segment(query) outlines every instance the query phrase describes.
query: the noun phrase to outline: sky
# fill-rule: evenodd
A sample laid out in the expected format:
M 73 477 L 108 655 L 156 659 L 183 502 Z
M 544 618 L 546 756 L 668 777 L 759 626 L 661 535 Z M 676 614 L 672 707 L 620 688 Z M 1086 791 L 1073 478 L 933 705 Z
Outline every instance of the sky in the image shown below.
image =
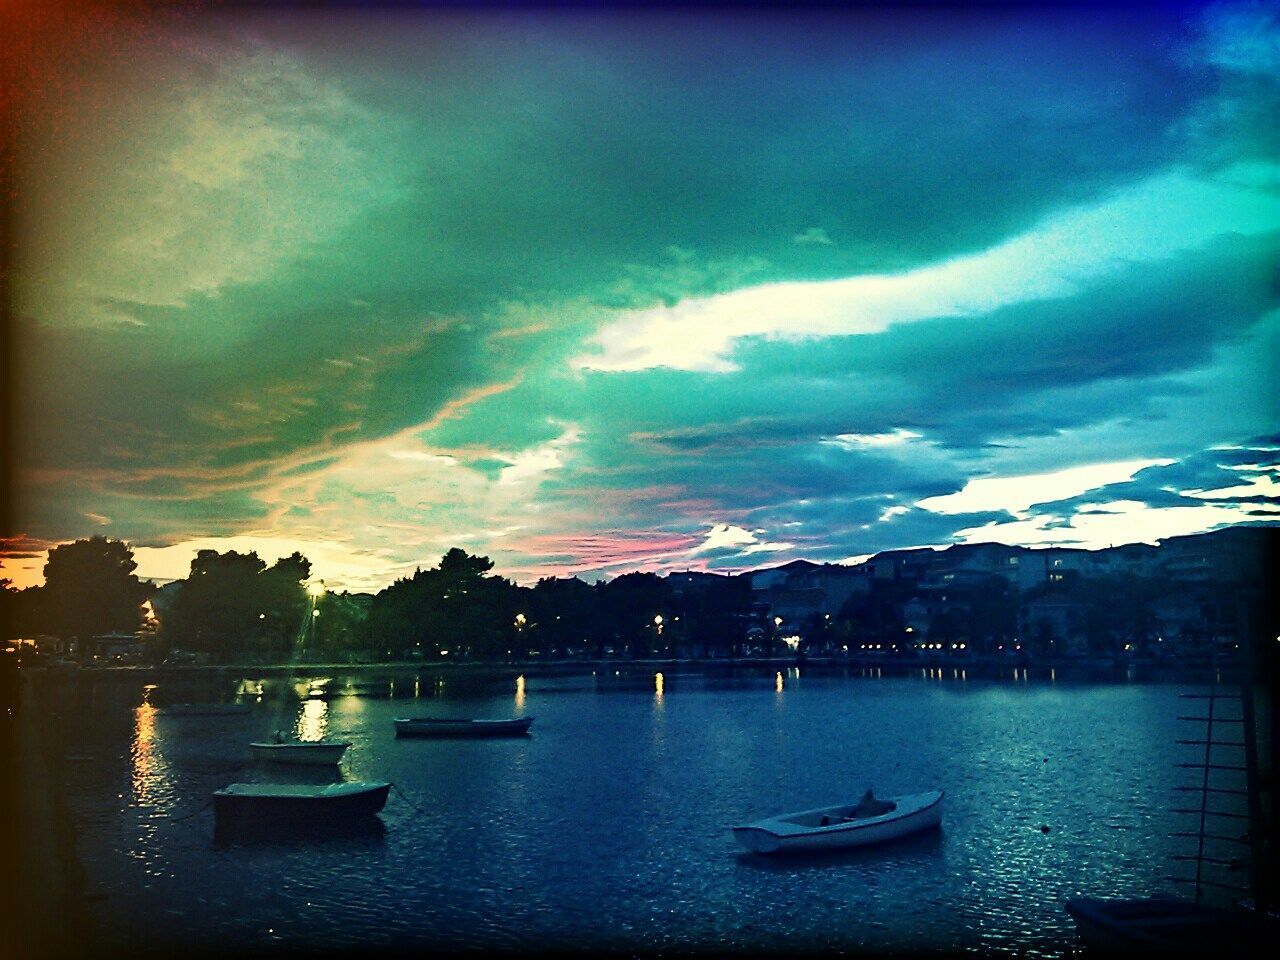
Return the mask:
M 456 546 L 494 558 L 496 571 L 526 584 L 550 575 L 612 576 L 631 570 L 742 570 L 801 558 L 834 563 L 892 548 L 981 542 L 1098 547 L 1280 519 L 1280 6 L 1267 3 L 1045 9 L 593 12 L 569 9 L 479 14 L 440 9 L 88 12 L 57 25 L 57 44 L 33 44 L 31 97 L 20 119 L 14 212 L 16 534 L 7 544 L 2 576 L 36 584 L 49 546 L 97 533 L 131 542 L 145 578 L 182 578 L 197 548 L 304 552 L 331 586 L 375 590 Z

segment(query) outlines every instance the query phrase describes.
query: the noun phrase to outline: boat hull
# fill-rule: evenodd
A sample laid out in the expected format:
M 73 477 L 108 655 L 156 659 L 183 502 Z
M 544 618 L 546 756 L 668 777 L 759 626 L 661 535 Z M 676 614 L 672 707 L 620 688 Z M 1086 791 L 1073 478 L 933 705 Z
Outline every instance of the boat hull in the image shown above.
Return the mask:
M 530 717 L 514 720 L 490 721 L 462 720 L 456 721 L 441 720 L 399 719 L 394 720 L 396 735 L 402 737 L 435 738 L 490 738 L 526 736 L 534 719 Z
M 250 750 L 255 759 L 261 762 L 306 766 L 330 766 L 338 764 L 350 744 L 346 742 L 316 742 L 312 743 L 250 743 Z
M 868 819 L 864 822 L 838 823 L 829 826 L 799 827 L 789 824 L 787 816 L 732 828 L 734 837 L 743 848 L 752 853 L 769 854 L 798 853 L 855 848 L 887 842 L 938 827 L 941 822 L 943 793 L 937 792 L 913 798 L 901 798 L 897 801 L 914 800 L 910 810 Z M 801 818 L 823 811 L 808 811 L 788 816 Z
M 1248 952 L 1247 948 L 1262 939 L 1273 940 L 1276 933 L 1274 921 L 1265 925 L 1265 937 L 1257 918 L 1244 911 L 1229 911 L 1187 901 L 1165 898 L 1111 900 L 1077 898 L 1067 901 L 1065 908 L 1075 922 L 1079 937 L 1091 950 L 1106 955 L 1145 953 L 1197 955 L 1208 952 Z
M 213 794 L 213 803 L 216 829 L 220 831 L 280 823 L 321 826 L 376 816 L 385 806 L 390 788 L 390 783 L 372 783 L 344 791 L 320 792 L 310 795 L 297 791 L 282 790 L 279 794 L 234 792 L 238 784 Z

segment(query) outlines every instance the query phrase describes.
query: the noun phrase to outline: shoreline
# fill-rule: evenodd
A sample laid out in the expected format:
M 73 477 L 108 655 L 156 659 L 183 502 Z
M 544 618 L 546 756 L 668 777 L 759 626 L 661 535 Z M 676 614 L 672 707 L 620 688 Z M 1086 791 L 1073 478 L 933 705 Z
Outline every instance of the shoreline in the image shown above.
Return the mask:
M 1030 675 L 1060 671 L 1120 674 L 1132 669 L 1209 675 L 1216 669 L 1225 676 L 1234 676 L 1233 663 L 1217 664 L 1207 661 L 1175 661 L 1146 658 L 1058 658 L 1034 660 L 994 657 L 939 658 L 931 659 L 875 657 L 786 657 L 619 659 L 540 659 L 501 661 L 443 660 L 409 660 L 369 663 L 313 662 L 287 663 L 180 664 L 50 665 L 26 667 L 23 672 L 46 679 L 90 676 L 94 677 L 174 679 L 242 675 L 266 677 L 284 677 L 318 673 L 341 674 L 392 674 L 416 671 L 479 675 L 560 675 L 581 673 L 686 670 L 697 672 L 730 671 L 740 669 L 840 668 L 903 671 L 945 671 L 1020 672 Z

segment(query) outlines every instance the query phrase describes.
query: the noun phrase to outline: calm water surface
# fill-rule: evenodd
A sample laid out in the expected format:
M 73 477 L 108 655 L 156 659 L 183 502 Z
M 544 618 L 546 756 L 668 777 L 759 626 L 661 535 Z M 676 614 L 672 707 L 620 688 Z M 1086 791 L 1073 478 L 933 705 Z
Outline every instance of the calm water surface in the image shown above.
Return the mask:
M 140 682 L 86 678 L 50 692 L 57 736 L 69 758 L 62 767 L 97 934 L 108 947 L 224 946 L 358 949 L 383 946 L 526 947 L 950 949 L 1063 956 L 1077 949 L 1063 902 L 1069 896 L 1172 894 L 1170 855 L 1186 849 L 1166 833 L 1189 826 L 1171 811 L 1187 727 L 1178 685 L 959 679 L 959 675 L 882 678 L 792 669 L 726 677 L 668 672 L 658 684 L 652 673 L 484 681 L 422 677 L 333 679 L 324 698 L 308 698 L 308 684 L 246 680 L 144 689 Z M 230 782 L 287 778 L 248 761 L 247 742 L 283 726 L 309 739 L 326 735 L 352 740 L 340 776 L 391 781 L 398 786 L 373 833 L 311 840 L 214 845 L 210 793 Z M 854 799 L 869 785 L 883 796 L 940 787 L 948 793 L 942 829 L 895 845 L 813 859 L 775 861 L 739 853 L 727 828 L 734 823 Z M 442 716 L 536 716 L 532 737 L 488 742 L 395 740 L 392 717 L 429 713 Z M 230 696 L 238 691 L 254 708 L 249 716 L 167 717 L 154 703 Z

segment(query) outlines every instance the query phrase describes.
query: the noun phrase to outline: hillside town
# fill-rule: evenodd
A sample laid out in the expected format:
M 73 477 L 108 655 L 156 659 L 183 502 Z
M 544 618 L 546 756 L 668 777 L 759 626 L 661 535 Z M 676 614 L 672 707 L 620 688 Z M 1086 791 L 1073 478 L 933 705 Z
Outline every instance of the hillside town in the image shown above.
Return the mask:
M 888 551 L 851 565 L 802 561 L 732 575 L 702 570 L 629 574 L 592 584 L 577 578 L 547 578 L 528 588 L 491 574 L 492 562 L 454 547 L 433 569 L 417 571 L 376 594 L 329 591 L 311 577 L 311 564 L 297 553 L 268 567 L 256 554 L 200 552 L 188 578 L 158 587 L 133 576 L 128 545 L 96 538 L 57 549 L 84 553 L 78 574 L 53 551 L 45 586 L 4 592 L 10 647 L 37 663 L 86 665 L 323 662 L 331 663 L 681 659 L 710 660 L 756 657 L 817 657 L 935 662 L 998 658 L 1022 662 L 1058 659 L 1199 661 L 1229 658 L 1245 638 L 1280 635 L 1272 589 L 1280 527 L 1246 526 L 1104 549 L 1036 548 L 986 543 Z M 109 554 L 104 569 L 94 573 L 95 552 Z

